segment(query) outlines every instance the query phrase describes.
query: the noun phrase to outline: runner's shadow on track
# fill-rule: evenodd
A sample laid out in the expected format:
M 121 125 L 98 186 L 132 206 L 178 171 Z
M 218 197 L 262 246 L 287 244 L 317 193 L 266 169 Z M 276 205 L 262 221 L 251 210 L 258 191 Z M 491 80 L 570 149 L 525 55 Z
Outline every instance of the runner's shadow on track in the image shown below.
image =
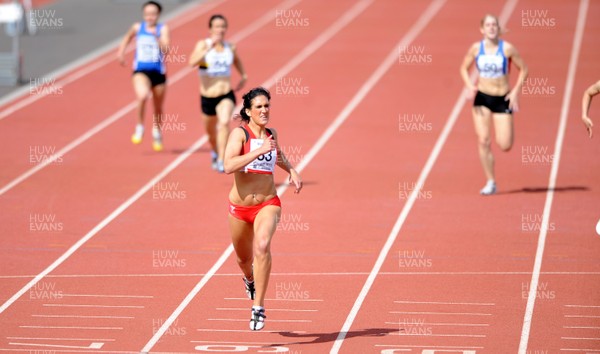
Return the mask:
M 576 192 L 589 191 L 590 189 L 585 186 L 567 186 L 563 187 L 556 187 L 552 189 L 545 187 L 522 187 L 524 188 L 514 190 L 497 192 L 498 195 L 505 194 L 528 193 L 544 193 L 548 192 L 552 190 L 559 193 L 566 192 Z
M 290 343 L 273 344 L 271 347 L 276 346 L 281 346 L 297 344 L 312 344 L 334 342 L 337 338 L 340 332 L 328 333 L 310 333 L 300 334 L 292 332 L 279 332 L 277 333 L 284 337 L 295 338 L 310 338 L 314 337 L 314 340 L 310 341 L 301 341 Z M 366 329 L 350 331 L 346 333 L 345 339 L 356 337 L 375 337 L 384 336 L 394 332 L 398 332 L 398 328 L 372 328 L 370 329 Z

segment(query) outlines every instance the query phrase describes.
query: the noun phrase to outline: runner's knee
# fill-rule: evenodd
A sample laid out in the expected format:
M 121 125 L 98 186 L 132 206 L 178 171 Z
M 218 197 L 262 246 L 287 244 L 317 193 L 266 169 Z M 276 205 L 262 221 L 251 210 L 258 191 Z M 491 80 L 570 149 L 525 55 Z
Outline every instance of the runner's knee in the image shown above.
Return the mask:
M 507 152 L 511 150 L 513 144 L 512 141 L 501 141 L 497 142 L 499 147 L 502 151 Z
M 254 253 L 255 257 L 259 258 L 268 256 L 270 253 L 270 243 L 268 235 L 263 235 L 261 238 L 261 234 L 257 234 L 256 236 L 255 234 L 254 249 Z
M 489 150 L 491 147 L 491 139 L 488 137 L 490 136 L 479 136 L 478 139 L 479 148 Z
M 253 259 L 254 258 L 250 255 L 251 256 L 239 256 L 238 254 L 237 259 L 238 264 L 242 265 L 252 263 Z

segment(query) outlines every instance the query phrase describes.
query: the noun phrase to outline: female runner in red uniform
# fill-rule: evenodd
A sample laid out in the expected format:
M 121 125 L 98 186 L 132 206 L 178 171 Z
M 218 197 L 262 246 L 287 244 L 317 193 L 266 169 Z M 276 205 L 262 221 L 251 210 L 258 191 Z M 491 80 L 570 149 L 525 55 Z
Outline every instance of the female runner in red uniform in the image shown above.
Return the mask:
M 244 124 L 231 132 L 226 147 L 224 165 L 225 174 L 234 174 L 234 183 L 229 195 L 229 222 L 233 244 L 237 257 L 237 261 L 244 275 L 244 281 L 249 298 L 254 300 L 251 312 L 250 330 L 261 330 L 264 326 L 265 313 L 264 300 L 271 268 L 270 244 L 281 214 L 281 204 L 276 191 L 273 175 L 276 164 L 289 174 L 289 181 L 295 185 L 295 193 L 299 193 L 302 187 L 301 177 L 293 168 L 277 144 L 278 136 L 274 129 L 266 127 L 270 119 L 270 94 L 266 89 L 259 87 L 251 90 L 243 96 L 243 106 L 240 111 L 241 118 Z

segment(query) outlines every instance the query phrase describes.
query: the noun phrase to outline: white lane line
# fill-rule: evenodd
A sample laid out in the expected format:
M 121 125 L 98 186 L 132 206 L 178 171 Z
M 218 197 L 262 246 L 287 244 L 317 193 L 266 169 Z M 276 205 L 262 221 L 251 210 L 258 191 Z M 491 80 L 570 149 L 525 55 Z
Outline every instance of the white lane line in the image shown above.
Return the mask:
M 136 102 L 133 101 L 99 123 L 74 140 L 54 154 L 45 159 L 16 178 L 0 189 L 0 196 L 44 168 L 52 164 L 58 159 L 63 158 L 66 154 L 80 145 L 110 125 L 123 117 L 137 106 Z M 275 12 L 275 8 L 265 13 L 262 17 L 231 37 L 231 42 L 239 42 L 257 30 L 271 21 Z M 167 86 L 171 86 L 194 71 L 191 67 L 185 67 L 173 75 L 167 82 Z M 287 0 L 281 6 L 277 6 L 276 9 L 287 9 L 295 4 L 300 0 Z
M 374 85 L 389 69 L 396 61 L 398 52 L 397 48 L 407 47 L 429 23 L 437 13 L 443 6 L 445 1 L 441 0 L 437 0 L 432 2 L 422 14 L 406 35 L 399 42 L 385 59 L 376 72 L 368 81 L 372 85 L 365 85 L 365 95 L 371 90 Z M 338 353 L 343 342 L 367 294 L 371 287 L 375 277 L 390 249 L 400 228 L 401 224 L 397 222 L 398 229 L 395 233 L 396 225 L 392 231 L 392 234 L 388 238 L 375 264 L 375 265 L 354 304 L 336 339 L 330 353 Z M 414 203 L 414 193 L 412 194 L 404 208 L 403 212 L 407 209 L 407 205 Z M 415 188 L 412 192 L 417 192 L 419 188 Z M 402 213 L 399 219 L 400 221 L 405 213 Z
M 125 328 L 121 327 L 97 327 L 75 326 L 44 326 L 26 325 L 22 325 L 18 327 L 20 328 L 39 329 L 68 329 L 89 330 L 122 330 Z
M 515 272 L 504 272 L 498 271 L 500 272 L 382 272 L 378 274 L 383 275 L 391 275 L 395 276 L 400 275 L 530 275 L 533 273 L 529 271 Z M 549 271 L 547 272 L 542 272 L 539 274 L 550 275 L 600 275 L 600 272 L 561 272 Z
M 562 105 L 559 125 L 558 129 L 548 185 L 548 190 L 546 197 L 534 264 L 523 322 L 518 354 L 526 354 L 535 302 L 537 293 L 542 263 L 550 216 L 560 161 L 564 137 L 568 116 L 573 87 L 585 24 L 588 5 L 588 0 L 581 0 L 578 13 L 576 26 L 570 58 Z
M 190 340 L 190 343 L 205 343 L 226 344 L 240 344 L 261 345 L 273 345 L 273 342 L 249 342 L 229 341 L 220 341 L 216 340 L 212 341 L 200 340 Z
M 132 295 L 111 295 L 89 294 L 62 294 L 63 297 L 88 297 L 109 298 L 125 298 L 146 299 L 152 299 L 155 297 L 154 296 Z
M 95 315 L 42 315 L 32 314 L 31 317 L 46 318 L 76 318 L 97 319 L 133 319 L 136 317 L 127 316 L 123 316 Z
M 56 274 L 49 274 L 45 278 L 84 278 L 113 277 L 117 278 L 128 277 L 201 277 L 207 275 L 204 273 L 150 273 L 148 274 Z M 465 275 L 487 275 L 491 276 L 502 275 L 531 275 L 533 272 L 413 272 L 409 273 L 403 272 L 380 272 L 379 275 L 397 276 L 400 275 Z M 271 276 L 306 276 L 310 277 L 321 276 L 364 276 L 370 274 L 369 272 L 332 272 L 330 273 L 272 273 Z M 540 272 L 541 275 L 600 275 L 600 272 Z M 9 279 L 32 278 L 36 275 L 17 275 L 15 276 L 0 276 L 0 279 Z M 227 277 L 234 276 L 238 278 L 239 274 L 231 273 L 220 273 L 213 276 L 218 277 Z M 248 298 L 225 298 L 231 300 L 245 300 Z
M 490 326 L 489 324 L 473 323 L 426 323 L 414 322 L 407 321 L 409 322 L 385 322 L 385 324 L 402 325 L 406 325 L 414 327 L 419 326 L 456 326 L 461 327 L 459 326 L 474 327 L 486 327 Z
M 48 274 L 58 267 L 82 246 L 122 213 L 130 206 L 140 198 L 156 184 L 177 167 L 203 145 L 207 140 L 207 136 L 203 136 L 184 152 L 180 155 L 132 196 L 128 199 L 72 246 L 62 255 L 49 266 L 28 283 L 4 303 L 0 308 L 0 313 L 2 313 L 18 299 Z
M 564 317 L 569 318 L 600 318 L 600 316 L 588 315 L 564 315 Z
M 354 321 L 384 262 L 417 198 L 443 147 L 465 103 L 465 91 L 463 90 L 459 96 L 451 113 L 431 152 L 427 161 L 420 174 L 415 188 L 411 192 L 378 257 L 371 271 L 335 341 L 330 353 L 334 354 L 338 353 L 344 340 Z M 410 34 L 412 37 L 407 36 L 398 44 L 397 48 L 407 47 L 426 26 L 443 6 L 445 1 L 434 1 L 422 15 L 419 20 L 413 27 Z M 499 20 L 504 23 L 514 8 L 517 0 L 508 0 L 504 7 Z M 390 53 L 387 59 L 390 67 L 395 61 L 396 49 Z
M 485 313 L 481 313 L 459 312 L 415 312 L 393 311 L 389 311 L 389 313 L 394 314 L 418 314 L 439 315 L 463 315 L 468 316 L 466 315 L 473 316 L 490 316 L 493 314 Z
M 308 309 L 285 309 L 269 308 L 269 312 L 318 312 L 318 310 Z M 248 308 L 216 308 L 216 310 L 221 311 L 248 311 Z
M 405 348 L 394 348 L 394 353 L 399 351 L 406 352 L 411 352 L 412 350 L 413 349 Z M 376 344 L 373 346 L 378 347 L 386 347 L 384 346 L 391 347 L 396 347 L 392 345 L 378 345 Z
M 368 7 L 375 0 L 360 0 L 351 9 L 347 11 L 341 16 L 326 30 L 307 46 L 295 57 L 281 70 L 275 73 L 263 86 L 269 88 L 279 78 L 284 76 L 311 55 Z M 233 246 L 229 245 L 214 265 L 184 299 L 148 342 L 141 351 L 146 352 L 150 351 L 184 309 L 185 309 L 195 296 L 221 267 L 233 252 Z M 295 169 L 300 173 L 303 169 L 322 147 L 329 137 L 322 139 L 325 135 L 334 133 L 330 126 Z M 285 184 L 277 188 L 277 194 L 282 195 L 289 186 Z M 341 114 L 331 125 L 338 124 L 338 127 L 344 119 Z
M 21 337 L 9 336 L 11 337 L 6 337 L 7 339 L 12 340 L 45 340 L 66 341 L 83 341 L 104 342 L 115 341 L 115 339 L 111 339 L 83 338 L 60 338 L 54 337 L 50 338 L 46 337 L 47 338 L 33 337 Z
M 73 307 L 94 308 L 123 308 L 142 309 L 146 307 L 144 306 L 130 305 L 107 305 L 87 304 L 43 304 L 44 307 Z
M 475 346 L 447 346 L 425 345 L 407 345 L 397 344 L 393 345 L 385 344 L 377 344 L 374 346 L 379 347 L 401 347 L 420 348 L 424 348 L 445 349 L 482 349 L 485 347 Z
M 291 323 L 309 323 L 314 322 L 311 320 L 297 320 L 293 319 L 287 320 L 276 320 L 270 319 L 269 322 Z M 217 319 L 209 318 L 208 321 L 216 321 L 235 322 L 248 322 L 248 319 Z M 248 311 L 248 309 L 245 310 Z
M 82 67 L 81 69 L 60 80 L 52 85 L 56 87 L 63 87 L 72 82 L 102 67 L 111 62 L 116 62 L 115 56 L 111 55 L 104 58 L 100 58 L 115 50 L 121 41 L 122 36 L 105 45 L 62 67 L 44 76 L 50 79 L 62 76 L 78 67 Z M 46 96 L 47 94 L 43 92 L 32 96 L 32 95 L 0 111 L 0 120 Z M 208 4 L 204 3 L 200 12 L 191 16 L 183 17 L 169 24 L 172 30 L 211 10 L 224 1 L 215 1 Z M 34 86 L 24 86 L 13 93 L 6 96 L 0 99 L 0 107 L 11 101 L 18 99 L 39 86 L 39 84 Z M 190 9 L 199 5 L 194 3 L 190 3 L 164 17 L 164 23 L 182 14 L 190 13 Z M 126 53 L 131 52 L 135 46 L 129 46 Z
M 64 155 L 78 146 L 108 126 L 121 118 L 136 106 L 135 101 L 130 103 L 90 129 L 80 136 L 62 148 L 57 152 L 41 162 L 37 164 L 11 181 L 0 189 L 0 196 L 7 192 L 25 180 L 41 170 L 55 162 L 57 159 L 61 159 Z
M 325 300 L 321 299 L 289 299 L 271 298 L 273 299 L 268 298 L 264 300 L 267 301 L 273 301 L 292 302 L 322 302 Z M 224 298 L 224 300 L 248 300 L 248 298 Z
M 60 351 L 60 353 L 96 353 L 119 354 L 133 354 L 133 351 L 121 351 L 115 350 L 105 351 L 97 349 L 93 350 L 69 350 L 65 349 Z M 0 348 L 0 352 L 8 352 L 12 353 L 19 352 L 25 352 L 28 354 L 36 354 L 36 352 L 31 349 L 13 348 L 8 349 L 6 348 Z M 154 354 L 174 354 L 172 353 L 153 353 Z M 190 352 L 190 354 L 194 354 L 196 353 Z M 41 353 L 38 351 L 40 354 L 45 352 L 42 351 Z M 182 352 L 177 354 L 183 354 Z M 56 351 L 53 353 L 57 353 Z
M 600 327 L 588 326 L 563 326 L 563 328 L 568 329 L 600 329 Z
M 458 337 L 479 338 L 486 338 L 486 335 L 463 334 L 433 334 L 429 333 L 421 334 L 412 334 L 408 333 L 408 334 L 394 332 L 390 333 L 391 336 L 412 337 Z
M 493 306 L 496 304 L 494 303 L 476 303 L 456 302 L 433 302 L 413 301 L 394 301 L 394 303 L 409 304 L 432 304 L 453 305 L 464 305 L 485 306 Z
M 244 333 L 258 333 L 255 331 L 250 330 L 226 329 L 221 329 L 207 328 L 205 329 L 198 329 L 195 331 L 204 332 L 223 332 Z M 280 329 L 282 330 L 261 330 L 260 333 L 280 333 L 282 332 L 300 334 L 305 334 L 308 332 L 304 331 L 292 331 L 286 330 Z
M 585 349 L 567 348 L 562 348 L 559 350 L 564 351 L 569 351 L 586 352 L 586 353 L 593 352 L 600 352 L 600 349 Z
M 93 342 L 86 346 L 61 345 L 56 344 L 26 343 L 9 342 L 8 344 L 11 345 L 27 346 L 42 347 L 53 348 L 76 349 L 100 349 L 103 347 L 104 343 L 98 342 Z M 50 351 L 53 352 L 55 351 Z

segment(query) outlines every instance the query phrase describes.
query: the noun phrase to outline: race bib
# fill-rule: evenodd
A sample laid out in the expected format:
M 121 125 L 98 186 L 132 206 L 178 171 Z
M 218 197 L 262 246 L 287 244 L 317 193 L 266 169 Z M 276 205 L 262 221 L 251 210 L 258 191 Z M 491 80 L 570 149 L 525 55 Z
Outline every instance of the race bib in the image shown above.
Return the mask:
M 144 35 L 146 36 L 140 36 L 137 40 L 137 54 L 139 62 L 147 62 L 147 63 L 160 61 L 160 50 L 156 39 L 152 36 Z
M 259 156 L 255 160 L 248 164 L 245 168 L 246 172 L 261 173 L 273 173 L 274 171 L 277 160 L 277 150 L 272 150 L 267 153 Z M 264 144 L 264 139 L 250 139 L 250 152 L 260 148 Z
M 477 62 L 481 77 L 492 78 L 502 77 L 504 74 L 504 69 L 503 65 L 504 61 L 503 57 L 498 55 L 485 55 L 478 58 Z

